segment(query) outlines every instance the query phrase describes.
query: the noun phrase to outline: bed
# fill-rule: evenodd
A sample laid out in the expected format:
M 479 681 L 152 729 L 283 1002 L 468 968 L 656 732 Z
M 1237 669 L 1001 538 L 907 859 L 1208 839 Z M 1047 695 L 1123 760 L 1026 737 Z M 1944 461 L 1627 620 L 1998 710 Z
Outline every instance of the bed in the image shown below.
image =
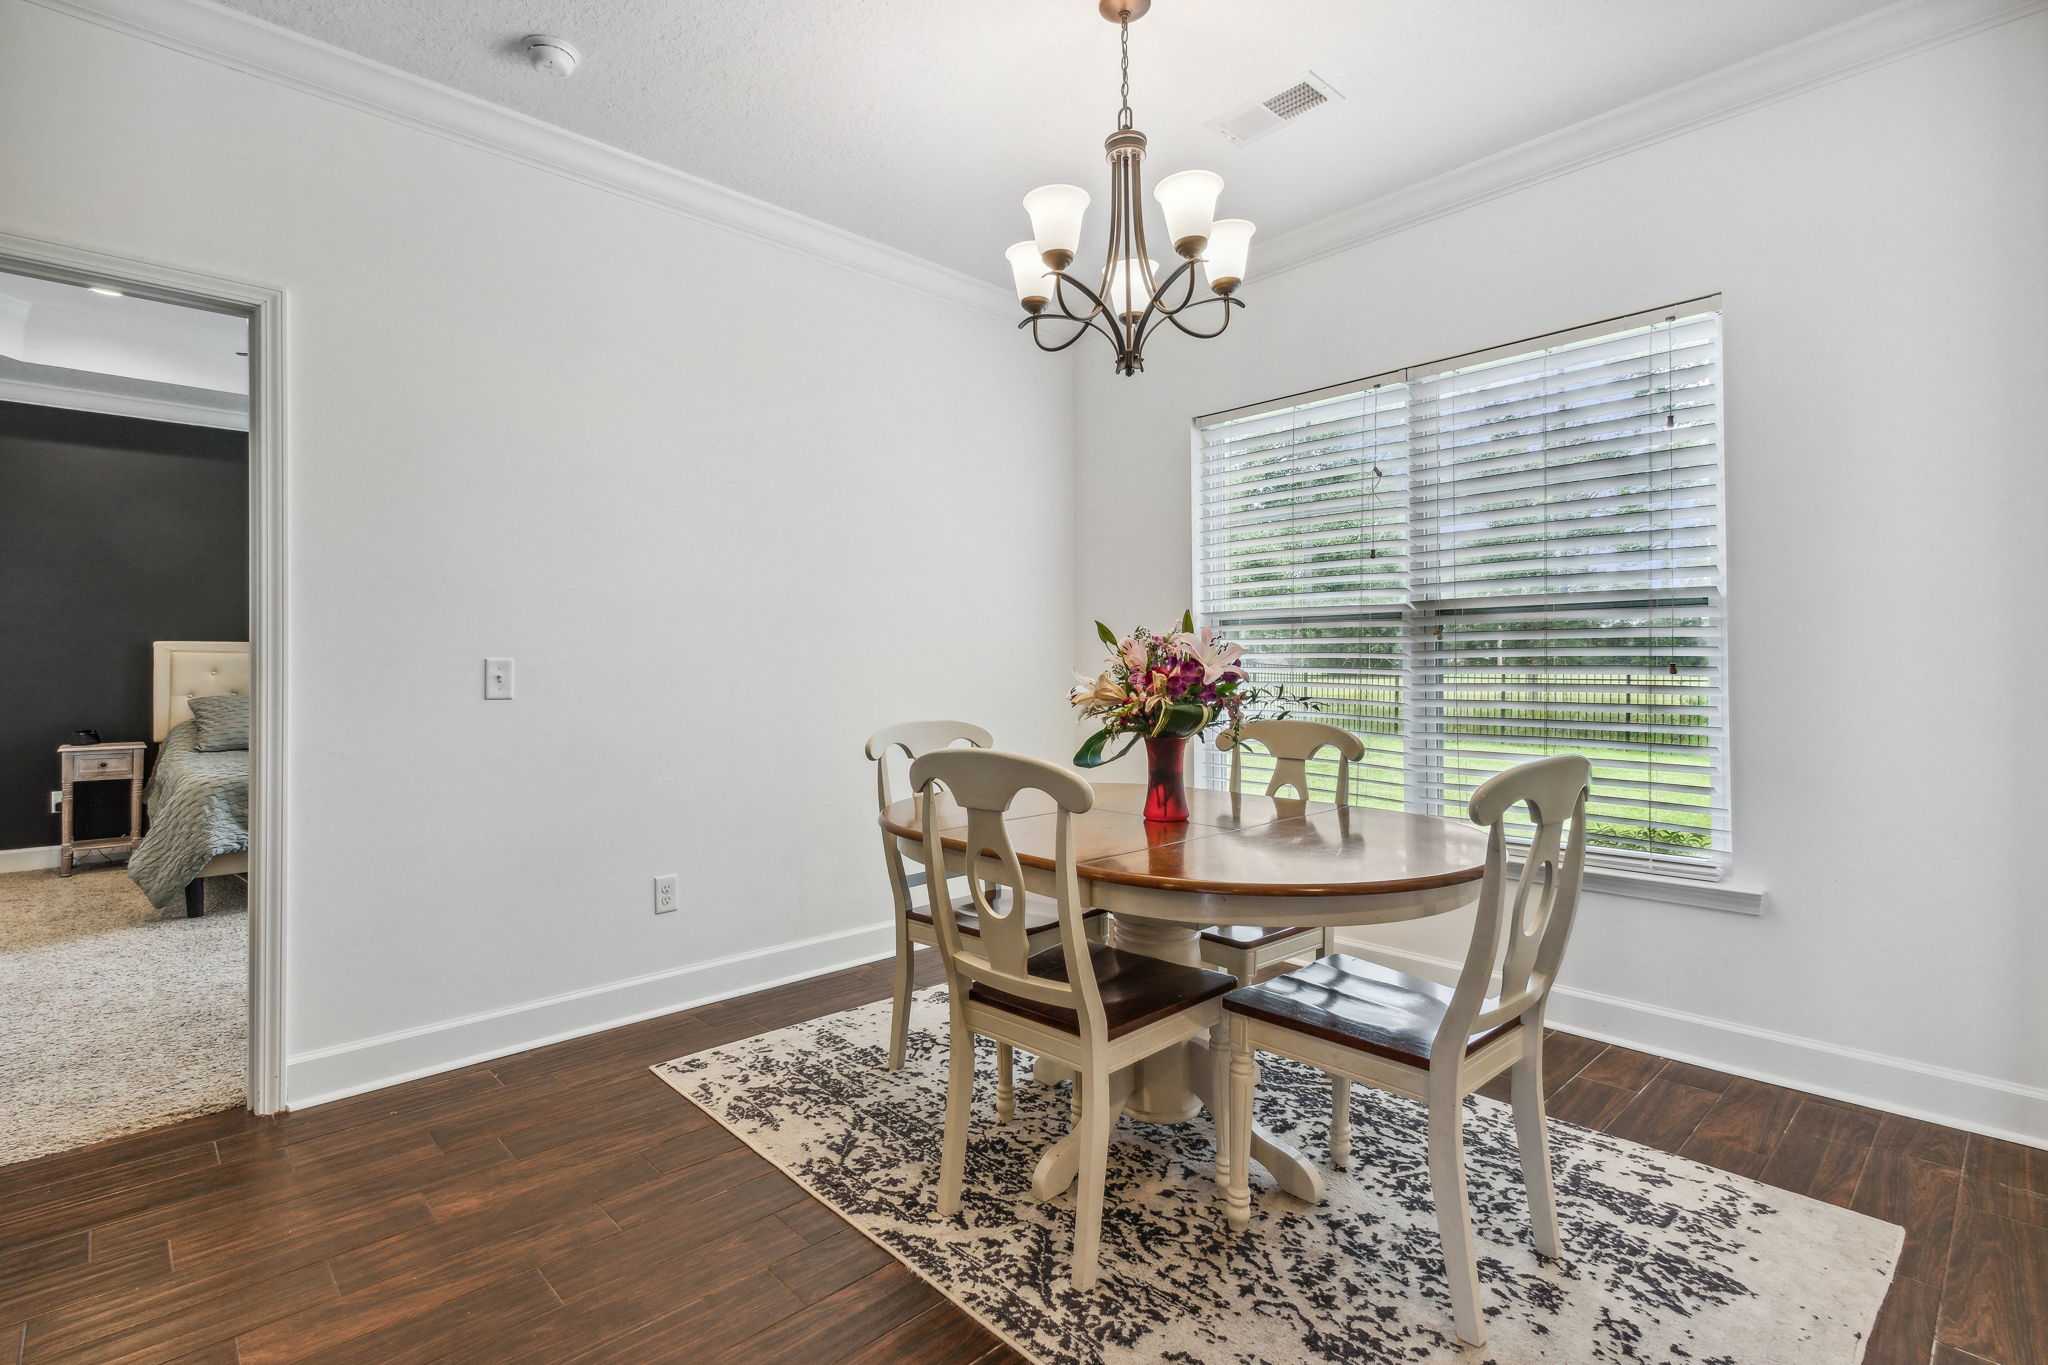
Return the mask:
M 160 746 L 145 793 L 150 829 L 128 862 L 128 874 L 155 907 L 168 911 L 182 896 L 188 916 L 203 915 L 205 879 L 247 873 L 249 756 L 247 749 L 205 752 L 195 749 L 191 698 L 222 694 L 248 695 L 250 679 L 248 642 L 159 641 L 153 644 L 152 737 Z

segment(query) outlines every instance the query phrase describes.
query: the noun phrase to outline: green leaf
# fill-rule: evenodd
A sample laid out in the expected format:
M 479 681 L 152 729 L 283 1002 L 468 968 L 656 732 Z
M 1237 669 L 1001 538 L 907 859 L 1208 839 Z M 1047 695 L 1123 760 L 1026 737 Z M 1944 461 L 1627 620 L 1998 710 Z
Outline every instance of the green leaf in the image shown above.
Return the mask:
M 1130 741 L 1115 753 L 1106 755 L 1104 751 L 1118 733 L 1105 727 L 1089 737 L 1075 754 L 1073 761 L 1076 767 L 1091 768 L 1102 766 L 1120 757 L 1131 749 L 1142 736 L 1134 733 L 1130 735 Z
M 1120 642 L 1115 633 L 1105 624 L 1097 619 L 1096 625 L 1099 636 L 1107 648 L 1113 653 L 1117 652 Z
M 1191 607 L 1184 612 L 1179 629 L 1181 633 L 1192 634 L 1195 629 L 1194 620 Z
M 1183 737 L 1199 734 L 1215 718 L 1213 708 L 1191 701 L 1179 701 L 1164 706 L 1150 733 L 1154 736 Z

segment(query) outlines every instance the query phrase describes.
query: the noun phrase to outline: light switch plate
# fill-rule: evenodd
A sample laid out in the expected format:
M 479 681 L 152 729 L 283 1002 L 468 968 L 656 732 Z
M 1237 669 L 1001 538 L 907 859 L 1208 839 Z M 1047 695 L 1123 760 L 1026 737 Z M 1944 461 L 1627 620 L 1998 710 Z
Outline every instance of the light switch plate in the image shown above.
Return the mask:
M 488 700 L 505 700 L 513 698 L 513 660 L 509 658 L 487 658 L 485 662 L 484 698 Z

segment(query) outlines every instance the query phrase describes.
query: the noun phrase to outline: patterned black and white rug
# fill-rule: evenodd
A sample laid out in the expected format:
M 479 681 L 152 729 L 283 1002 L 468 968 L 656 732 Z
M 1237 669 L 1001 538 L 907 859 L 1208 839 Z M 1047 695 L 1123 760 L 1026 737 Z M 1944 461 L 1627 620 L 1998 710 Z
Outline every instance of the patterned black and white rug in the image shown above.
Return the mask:
M 1898 1227 L 1578 1127 L 1553 1121 L 1552 1147 L 1567 1257 L 1547 1262 L 1533 1253 L 1508 1108 L 1481 1096 L 1468 1099 L 1467 1150 L 1490 1343 L 1476 1350 L 1454 1340 L 1426 1166 L 1426 1129 L 1421 1106 L 1377 1090 L 1356 1088 L 1352 1169 L 1327 1169 L 1327 1089 L 1313 1070 L 1264 1056 L 1258 1118 L 1322 1166 L 1327 1201 L 1309 1208 L 1255 1176 L 1255 1219 L 1243 1235 L 1228 1232 L 1215 1197 L 1213 1132 L 1206 1118 L 1173 1126 L 1122 1121 L 1111 1150 L 1100 1287 L 1087 1295 L 1071 1289 L 1072 1193 L 1040 1206 L 1028 1194 L 1032 1161 L 1069 1127 L 1066 1087 L 1031 1086 L 1022 1055 L 1014 1121 L 995 1125 L 993 1047 L 984 1039 L 962 1217 L 941 1222 L 933 1206 L 945 1087 L 944 990 L 918 993 L 906 1068 L 884 1072 L 888 1005 L 877 1003 L 662 1064 L 655 1072 L 1034 1362 L 1205 1365 L 1380 1362 L 1685 1362 L 1689 1365 L 1855 1365 L 1883 1297 L 1903 1238 Z

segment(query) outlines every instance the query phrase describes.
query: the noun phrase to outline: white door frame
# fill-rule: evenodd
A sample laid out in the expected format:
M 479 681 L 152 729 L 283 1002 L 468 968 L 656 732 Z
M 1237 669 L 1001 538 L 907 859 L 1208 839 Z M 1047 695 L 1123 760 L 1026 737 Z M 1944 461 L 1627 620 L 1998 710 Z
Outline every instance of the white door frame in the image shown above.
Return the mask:
M 285 1101 L 285 1012 L 287 687 L 287 469 L 284 410 L 285 292 L 145 260 L 0 232 L 0 269 L 72 283 L 111 285 L 139 297 L 247 317 L 250 325 L 249 522 L 248 564 L 252 694 L 249 1005 L 247 1096 L 250 1109 L 259 1115 L 279 1112 Z

